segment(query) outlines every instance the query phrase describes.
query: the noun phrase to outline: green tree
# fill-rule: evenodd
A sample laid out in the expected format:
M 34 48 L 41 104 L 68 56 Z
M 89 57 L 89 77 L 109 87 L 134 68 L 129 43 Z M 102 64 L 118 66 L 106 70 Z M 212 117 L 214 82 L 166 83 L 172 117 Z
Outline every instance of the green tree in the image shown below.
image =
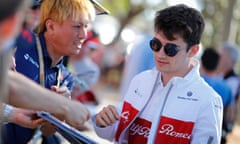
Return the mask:
M 234 0 L 197 0 L 203 4 L 203 8 L 202 12 L 206 22 L 206 27 L 204 32 L 202 41 L 204 45 L 211 45 L 216 46 L 220 43 L 228 40 L 240 44 L 240 13 L 239 9 L 240 1 Z M 151 10 L 157 10 L 167 6 L 166 0 L 159 0 L 159 3 L 156 5 L 151 5 L 148 0 L 102 0 L 103 5 L 107 7 L 110 11 L 113 16 L 117 18 L 120 24 L 120 27 L 118 35 L 115 38 L 113 42 L 114 43 L 119 40 L 121 32 L 126 26 L 135 21 L 136 17 L 143 13 L 143 11 L 148 9 Z M 144 17 L 142 17 L 142 21 L 146 21 Z

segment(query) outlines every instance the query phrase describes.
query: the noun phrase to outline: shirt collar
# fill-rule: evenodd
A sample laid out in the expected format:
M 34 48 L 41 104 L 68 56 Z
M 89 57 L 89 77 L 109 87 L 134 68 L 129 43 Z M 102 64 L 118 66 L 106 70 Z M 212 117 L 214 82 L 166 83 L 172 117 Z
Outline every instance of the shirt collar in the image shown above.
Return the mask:
M 44 61 L 46 61 L 47 66 L 49 66 L 50 67 L 52 63 L 52 60 L 47 50 L 46 43 L 44 36 L 44 34 L 42 33 L 40 33 L 39 36 L 40 41 L 43 52 Z M 63 60 L 62 58 L 56 66 L 58 69 L 62 63 L 63 65 Z

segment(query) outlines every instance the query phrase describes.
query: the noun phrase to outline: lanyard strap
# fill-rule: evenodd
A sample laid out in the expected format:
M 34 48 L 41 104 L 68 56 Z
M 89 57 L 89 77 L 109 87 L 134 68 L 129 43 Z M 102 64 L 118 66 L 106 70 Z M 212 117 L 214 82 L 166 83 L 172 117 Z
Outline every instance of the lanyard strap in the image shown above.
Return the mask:
M 39 37 L 37 34 L 35 34 L 36 38 L 37 47 L 39 59 L 39 67 L 40 81 L 40 85 L 44 86 L 45 88 L 45 79 L 44 66 L 44 62 L 42 49 Z M 58 67 L 57 80 L 57 87 L 60 87 L 60 84 L 62 77 L 61 69 L 59 68 Z
M 44 62 L 42 48 L 39 37 L 37 34 L 35 34 L 37 47 L 38 54 L 39 60 L 39 71 L 40 77 L 39 75 L 40 79 L 39 77 L 40 81 L 40 86 L 41 84 L 44 88 L 45 86 L 45 79 L 44 66 Z M 39 125 L 35 131 L 34 135 L 32 139 L 32 142 L 35 143 L 42 134 L 40 130 L 41 128 Z M 58 68 L 57 81 L 57 86 L 59 87 L 61 79 L 61 70 L 62 69 Z
M 61 70 L 62 69 L 58 68 L 57 81 L 57 86 L 59 89 L 61 81 L 62 77 Z
M 39 75 L 40 79 L 40 86 L 41 84 L 44 88 L 45 86 L 45 81 L 44 66 L 44 62 L 42 49 L 39 37 L 37 34 L 35 34 L 36 38 L 37 47 L 39 60 L 39 71 L 40 77 Z

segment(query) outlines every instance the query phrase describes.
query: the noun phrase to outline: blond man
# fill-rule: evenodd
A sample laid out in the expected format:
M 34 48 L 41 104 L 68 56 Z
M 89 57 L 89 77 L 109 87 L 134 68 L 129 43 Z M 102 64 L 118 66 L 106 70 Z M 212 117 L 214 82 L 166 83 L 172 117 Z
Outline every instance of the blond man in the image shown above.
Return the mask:
M 17 50 L 15 55 L 16 63 L 16 70 L 31 79 L 49 89 L 65 96 L 69 97 L 72 86 L 72 76 L 68 70 L 63 66 L 62 61 L 63 56 L 68 55 L 77 54 L 80 50 L 82 44 L 86 37 L 86 33 L 88 24 L 93 20 L 95 16 L 95 12 L 94 8 L 92 4 L 89 0 L 46 0 L 42 2 L 40 10 L 40 18 L 39 31 L 36 37 L 32 34 L 33 39 L 34 39 L 33 43 L 25 43 L 24 39 L 19 43 L 17 43 Z M 8 124 L 6 134 L 7 132 L 8 138 L 4 139 L 5 143 L 27 143 L 32 137 L 34 130 L 30 129 L 26 129 L 12 124 Z M 50 135 L 54 133 L 54 129 L 53 129 L 47 125 L 43 125 L 42 130 L 46 135 Z M 80 110 L 82 114 L 82 123 L 89 118 L 89 114 L 85 108 L 83 108 L 83 111 Z

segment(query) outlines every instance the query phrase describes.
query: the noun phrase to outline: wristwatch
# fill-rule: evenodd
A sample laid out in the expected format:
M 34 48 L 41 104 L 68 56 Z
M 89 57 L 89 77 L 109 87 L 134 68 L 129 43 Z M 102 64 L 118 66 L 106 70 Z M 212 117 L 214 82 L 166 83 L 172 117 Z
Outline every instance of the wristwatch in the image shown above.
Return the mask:
M 3 118 L 4 122 L 8 122 L 9 120 L 10 114 L 12 113 L 13 107 L 11 105 L 5 104 L 3 115 Z

